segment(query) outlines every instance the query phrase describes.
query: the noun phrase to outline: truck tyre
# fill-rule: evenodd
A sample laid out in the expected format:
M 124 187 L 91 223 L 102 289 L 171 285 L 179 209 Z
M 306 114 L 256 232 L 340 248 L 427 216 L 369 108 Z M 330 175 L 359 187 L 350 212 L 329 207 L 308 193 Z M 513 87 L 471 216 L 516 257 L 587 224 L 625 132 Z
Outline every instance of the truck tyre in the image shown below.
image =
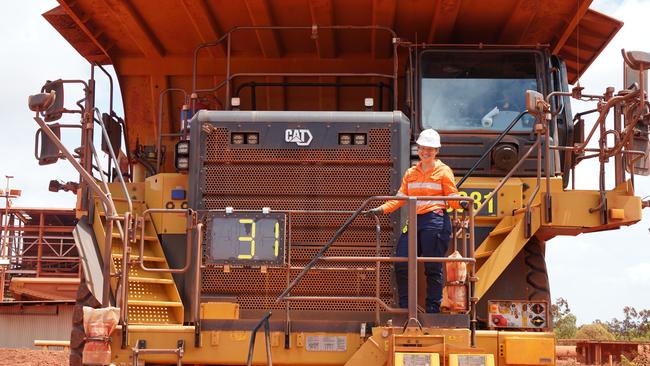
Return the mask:
M 96 299 L 87 286 L 84 274 L 82 272 L 76 298 L 76 302 L 73 309 L 72 322 L 72 327 L 70 339 L 70 345 L 69 366 L 82 366 L 82 353 L 85 342 L 85 333 L 83 323 L 83 306 L 89 306 L 95 308 L 101 307 L 101 303 Z
M 525 262 L 528 268 L 528 272 L 526 276 L 526 281 L 528 285 L 528 300 L 541 300 L 550 301 L 550 294 L 547 271 L 545 260 L 545 242 L 534 237 L 524 246 Z

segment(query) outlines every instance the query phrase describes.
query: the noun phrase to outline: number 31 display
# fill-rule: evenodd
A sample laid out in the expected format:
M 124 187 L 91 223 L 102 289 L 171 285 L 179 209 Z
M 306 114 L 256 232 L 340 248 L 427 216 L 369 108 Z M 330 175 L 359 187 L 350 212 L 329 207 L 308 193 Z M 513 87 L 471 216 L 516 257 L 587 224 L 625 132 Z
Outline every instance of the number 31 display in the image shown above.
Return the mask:
M 263 214 L 259 213 L 234 213 L 226 215 L 225 213 L 213 213 L 208 218 L 208 230 L 206 237 L 209 263 L 215 264 L 268 265 L 284 265 L 285 214 L 276 213 Z

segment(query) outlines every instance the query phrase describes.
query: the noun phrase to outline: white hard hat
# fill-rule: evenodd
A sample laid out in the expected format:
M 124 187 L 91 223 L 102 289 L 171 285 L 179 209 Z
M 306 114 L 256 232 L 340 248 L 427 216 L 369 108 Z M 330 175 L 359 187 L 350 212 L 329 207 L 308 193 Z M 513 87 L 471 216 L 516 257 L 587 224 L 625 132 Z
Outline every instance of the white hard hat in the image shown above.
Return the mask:
M 423 146 L 435 148 L 440 148 L 441 146 L 440 140 L 440 136 L 436 130 L 432 129 L 424 129 L 420 134 L 416 142 L 418 145 Z

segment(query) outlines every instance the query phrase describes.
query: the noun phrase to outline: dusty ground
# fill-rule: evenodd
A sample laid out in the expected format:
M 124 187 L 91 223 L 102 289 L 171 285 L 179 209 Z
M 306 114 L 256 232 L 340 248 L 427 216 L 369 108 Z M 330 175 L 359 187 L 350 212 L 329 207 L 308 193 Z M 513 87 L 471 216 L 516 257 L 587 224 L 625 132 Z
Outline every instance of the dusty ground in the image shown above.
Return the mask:
M 68 351 L 48 351 L 24 349 L 10 349 L 0 348 L 0 366 L 68 366 Z

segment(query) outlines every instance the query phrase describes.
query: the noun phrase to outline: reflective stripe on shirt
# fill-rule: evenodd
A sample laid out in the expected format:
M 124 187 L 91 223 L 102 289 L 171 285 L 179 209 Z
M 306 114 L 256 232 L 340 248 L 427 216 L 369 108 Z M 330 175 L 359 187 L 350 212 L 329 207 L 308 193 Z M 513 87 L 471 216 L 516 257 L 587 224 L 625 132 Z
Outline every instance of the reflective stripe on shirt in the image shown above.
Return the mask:
M 416 205 L 418 206 L 433 205 L 445 205 L 446 203 L 445 201 L 439 200 L 428 200 L 424 201 L 418 200 Z
M 408 190 L 412 189 L 421 188 L 430 189 L 441 190 L 442 188 L 441 184 L 440 183 L 430 182 L 411 182 L 413 183 L 408 183 Z

